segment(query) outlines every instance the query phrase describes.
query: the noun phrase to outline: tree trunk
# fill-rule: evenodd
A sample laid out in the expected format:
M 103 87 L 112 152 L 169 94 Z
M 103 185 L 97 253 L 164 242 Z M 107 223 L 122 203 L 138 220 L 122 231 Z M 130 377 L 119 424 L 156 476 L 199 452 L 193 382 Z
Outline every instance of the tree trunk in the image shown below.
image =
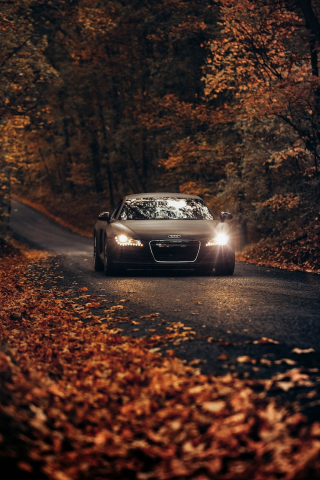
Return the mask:
M 110 204 L 113 209 L 115 205 L 114 199 L 113 176 L 109 158 L 107 132 L 107 127 L 104 116 L 103 109 L 103 108 L 100 101 L 98 99 L 98 105 L 99 115 L 101 123 L 101 127 L 104 144 L 103 148 L 103 152 L 105 156 L 105 161 L 108 180 L 109 196 Z
M 9 237 L 10 225 L 11 199 L 10 168 L 5 168 L 4 173 L 4 182 L 0 186 L 0 238 L 5 238 Z
M 314 12 L 311 4 L 311 0 L 297 0 L 298 4 L 300 7 L 304 15 L 308 27 L 312 32 L 316 39 L 320 42 L 320 24 Z
M 93 138 L 91 144 L 90 142 L 90 147 L 92 155 L 92 169 L 95 187 L 96 193 L 100 193 L 104 190 L 103 189 L 101 181 L 100 157 L 100 147 L 97 139 L 95 133 L 93 133 Z

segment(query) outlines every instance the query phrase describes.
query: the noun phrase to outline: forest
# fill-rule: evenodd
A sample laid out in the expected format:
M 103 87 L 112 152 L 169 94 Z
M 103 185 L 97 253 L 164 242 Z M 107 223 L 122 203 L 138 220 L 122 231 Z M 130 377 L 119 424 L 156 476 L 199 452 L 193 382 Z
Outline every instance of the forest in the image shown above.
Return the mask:
M 319 351 L 320 269 L 320 0 L 0 0 L 0 461 L 2 477 L 29 480 L 320 480 L 320 356 Z M 176 192 L 200 195 L 218 218 L 222 210 L 236 240 L 236 275 L 216 270 L 196 272 L 195 262 L 165 260 L 162 273 L 129 269 L 125 275 L 93 271 L 93 226 L 101 212 L 112 211 L 124 195 L 147 192 Z M 100 229 L 98 249 L 105 272 L 110 273 L 107 235 Z M 78 236 L 29 209 L 28 205 L 89 238 Z M 119 237 L 121 249 L 139 246 L 140 239 Z M 19 235 L 19 221 L 30 236 Z M 51 243 L 32 242 L 43 236 Z
M 96 217 L 102 210 L 111 210 L 123 195 L 146 191 L 171 191 L 201 195 L 216 214 L 223 210 L 232 212 L 240 237 L 238 248 L 251 244 L 239 258 L 320 271 L 320 213 L 319 171 L 320 167 L 320 6 L 318 0 L 102 0 L 5 0 L 1 3 L 0 114 L 1 144 L 0 169 L 0 209 L 3 232 L 9 219 L 9 200 L 11 194 L 37 205 L 82 231 L 90 232 Z

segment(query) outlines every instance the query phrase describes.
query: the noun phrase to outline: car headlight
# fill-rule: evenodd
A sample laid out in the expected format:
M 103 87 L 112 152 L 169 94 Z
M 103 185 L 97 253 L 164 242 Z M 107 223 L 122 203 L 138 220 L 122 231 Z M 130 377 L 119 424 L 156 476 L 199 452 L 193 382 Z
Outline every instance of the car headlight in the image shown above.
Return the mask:
M 221 245 L 219 246 L 225 245 L 228 243 L 229 239 L 228 235 L 227 235 L 223 233 L 219 233 L 212 239 L 210 239 L 206 245 L 206 246 L 210 246 Z
M 123 246 L 143 246 L 141 241 L 139 240 L 134 239 L 131 237 L 126 236 L 128 235 L 122 234 L 121 235 L 115 236 L 115 240 L 118 245 Z

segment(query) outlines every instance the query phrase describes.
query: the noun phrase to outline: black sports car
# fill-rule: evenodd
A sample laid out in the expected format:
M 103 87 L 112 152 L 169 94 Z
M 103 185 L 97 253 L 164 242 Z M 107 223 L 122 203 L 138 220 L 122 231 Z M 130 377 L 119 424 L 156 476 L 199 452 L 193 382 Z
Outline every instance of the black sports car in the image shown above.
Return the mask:
M 192 269 L 201 273 L 210 273 L 214 268 L 217 275 L 232 275 L 235 267 L 235 257 L 232 234 L 226 220 L 232 219 L 232 214 L 225 212 L 221 212 L 220 221 L 216 219 L 202 199 L 198 196 L 173 193 L 146 193 L 140 194 L 128 195 L 121 200 L 111 215 L 107 212 L 101 213 L 94 228 L 94 267 L 96 271 L 104 271 L 107 276 L 120 273 L 127 269 Z

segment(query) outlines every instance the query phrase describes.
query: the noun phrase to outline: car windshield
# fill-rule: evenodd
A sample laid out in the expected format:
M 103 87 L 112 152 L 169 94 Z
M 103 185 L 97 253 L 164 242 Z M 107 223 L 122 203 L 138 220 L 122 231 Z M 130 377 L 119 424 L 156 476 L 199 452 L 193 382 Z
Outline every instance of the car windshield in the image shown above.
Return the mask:
M 155 220 L 209 220 L 213 220 L 214 218 L 209 209 L 201 199 L 191 198 L 152 197 L 150 198 L 133 198 L 127 199 L 121 211 L 119 219 L 122 220 Z

